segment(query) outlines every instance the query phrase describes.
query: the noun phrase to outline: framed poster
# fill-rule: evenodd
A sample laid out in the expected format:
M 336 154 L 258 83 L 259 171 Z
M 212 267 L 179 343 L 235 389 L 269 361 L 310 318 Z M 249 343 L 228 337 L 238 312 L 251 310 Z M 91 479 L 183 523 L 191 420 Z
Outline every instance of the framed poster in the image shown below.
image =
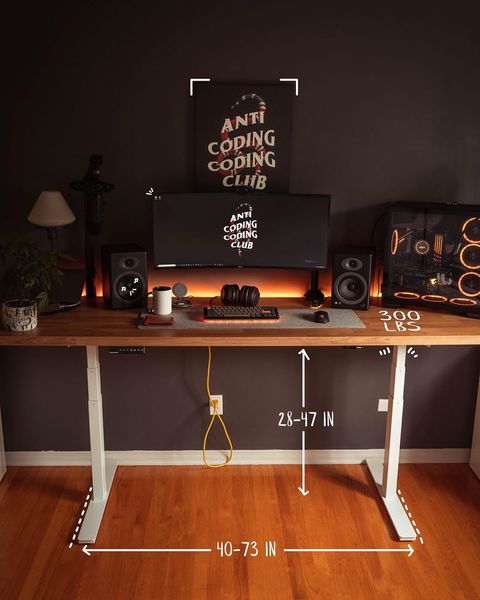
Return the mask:
M 240 188 L 248 188 L 255 191 L 288 192 L 290 177 L 290 158 L 293 88 L 289 83 L 257 84 L 205 83 L 196 84 L 194 93 L 195 109 L 195 185 L 197 191 L 234 191 Z

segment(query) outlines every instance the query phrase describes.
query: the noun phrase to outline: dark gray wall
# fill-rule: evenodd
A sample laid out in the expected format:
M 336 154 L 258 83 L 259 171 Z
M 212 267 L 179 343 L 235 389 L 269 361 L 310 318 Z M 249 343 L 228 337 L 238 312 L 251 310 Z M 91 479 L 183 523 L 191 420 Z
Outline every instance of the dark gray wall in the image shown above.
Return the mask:
M 7 27 L 0 41 L 3 60 L 2 112 L 7 118 L 1 146 L 0 234 L 29 230 L 25 218 L 40 189 L 62 188 L 79 220 L 61 233 L 61 246 L 71 254 L 82 255 L 82 198 L 69 190 L 69 182 L 82 176 L 90 153 L 104 153 L 104 177 L 117 185 L 108 199 L 107 224 L 99 242 L 136 241 L 150 247 L 150 205 L 144 193 L 148 186 L 180 192 L 193 188 L 192 132 L 193 118 L 187 83 L 191 76 L 236 81 L 271 81 L 284 76 L 300 78 L 300 96 L 295 99 L 291 191 L 332 193 L 332 244 L 369 242 L 373 224 L 387 202 L 399 199 L 479 203 L 480 179 L 480 79 L 477 74 L 480 55 L 480 6 L 476 0 L 387 3 L 380 1 L 268 1 L 228 8 L 220 2 L 48 2 L 12 5 L 2 14 Z M 103 354 L 106 441 L 108 448 L 199 448 L 206 421 L 204 386 L 205 352 L 197 349 L 149 350 L 145 357 L 109 357 Z M 85 360 L 80 349 L 36 349 L 0 350 L 1 398 L 7 449 L 87 449 Z M 299 365 L 294 349 L 227 349 L 215 351 L 213 390 L 225 394 L 226 414 L 237 448 L 298 447 L 297 434 L 276 427 L 277 411 L 298 405 Z M 473 348 L 422 349 L 418 360 L 410 359 L 403 445 L 413 447 L 466 447 L 470 443 L 479 355 Z M 387 395 L 387 365 L 375 349 L 359 351 L 314 349 L 309 374 L 310 408 L 336 410 L 336 428 L 310 434 L 312 447 L 377 447 L 382 444 L 384 417 L 375 413 L 377 397 Z

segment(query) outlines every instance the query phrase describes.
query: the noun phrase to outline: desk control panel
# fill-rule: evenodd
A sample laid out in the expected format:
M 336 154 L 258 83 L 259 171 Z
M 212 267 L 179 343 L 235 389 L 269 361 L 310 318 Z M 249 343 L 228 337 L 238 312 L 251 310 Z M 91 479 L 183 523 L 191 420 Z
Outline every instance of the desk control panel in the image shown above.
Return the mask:
M 145 346 L 112 346 L 108 348 L 108 354 L 127 355 L 145 355 Z

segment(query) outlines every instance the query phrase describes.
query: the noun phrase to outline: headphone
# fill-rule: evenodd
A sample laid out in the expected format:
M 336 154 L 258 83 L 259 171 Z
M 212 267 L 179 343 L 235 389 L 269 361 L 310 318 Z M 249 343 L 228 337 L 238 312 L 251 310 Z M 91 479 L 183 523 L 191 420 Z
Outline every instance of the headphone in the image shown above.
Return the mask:
M 255 306 L 257 305 L 260 299 L 260 293 L 257 287 L 253 286 L 244 286 L 240 289 L 237 284 L 226 284 L 222 287 L 221 294 L 221 300 L 224 305 Z

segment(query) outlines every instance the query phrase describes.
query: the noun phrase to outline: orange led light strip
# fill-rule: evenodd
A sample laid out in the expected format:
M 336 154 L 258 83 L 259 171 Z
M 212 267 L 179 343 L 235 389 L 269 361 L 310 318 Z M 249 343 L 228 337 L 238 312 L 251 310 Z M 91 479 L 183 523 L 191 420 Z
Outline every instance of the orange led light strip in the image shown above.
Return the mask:
M 391 253 L 394 257 L 398 249 L 399 237 L 398 231 L 399 230 L 395 229 L 392 234 L 391 245 Z
M 444 296 L 436 295 L 432 294 L 422 295 L 421 299 L 425 301 L 432 302 L 436 302 L 440 303 L 442 302 L 446 302 L 449 300 Z
M 450 299 L 450 303 L 458 305 L 465 305 L 463 306 L 472 305 L 476 305 L 477 303 L 476 301 L 470 298 L 466 298 L 459 297 Z
M 395 292 L 394 296 L 403 299 L 417 299 L 421 296 L 417 293 L 406 291 Z

